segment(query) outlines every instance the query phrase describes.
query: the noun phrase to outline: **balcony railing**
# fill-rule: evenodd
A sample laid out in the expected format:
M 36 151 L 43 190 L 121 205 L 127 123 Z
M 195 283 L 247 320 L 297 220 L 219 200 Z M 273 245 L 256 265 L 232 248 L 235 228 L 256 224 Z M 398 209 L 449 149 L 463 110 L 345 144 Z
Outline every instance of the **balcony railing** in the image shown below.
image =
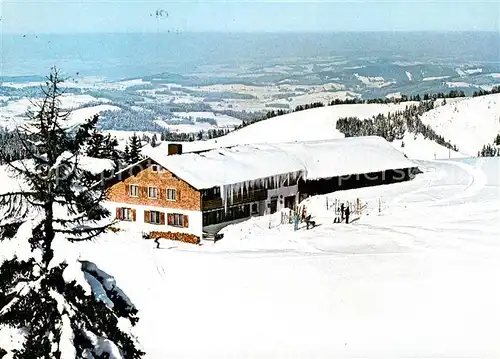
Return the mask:
M 240 192 L 234 195 L 232 199 L 230 198 L 227 199 L 227 203 L 229 206 L 232 205 L 242 204 L 252 202 L 259 201 L 267 199 L 267 189 L 258 189 L 260 190 L 246 191 L 242 195 Z M 202 210 L 206 211 L 207 210 L 211 210 L 225 207 L 222 198 L 218 198 L 216 199 L 208 200 L 202 199 Z

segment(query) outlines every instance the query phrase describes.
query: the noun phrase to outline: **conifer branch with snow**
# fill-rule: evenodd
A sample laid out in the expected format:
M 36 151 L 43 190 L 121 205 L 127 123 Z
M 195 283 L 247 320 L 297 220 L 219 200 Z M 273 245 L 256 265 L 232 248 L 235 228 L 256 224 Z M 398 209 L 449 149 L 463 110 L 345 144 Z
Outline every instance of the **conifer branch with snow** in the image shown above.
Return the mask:
M 53 69 L 43 89 L 43 99 L 34 105 L 35 109 L 29 112 L 27 123 L 19 128 L 17 132 L 28 157 L 17 161 L 8 161 L 4 151 L 0 149 L 0 156 L 8 166 L 11 176 L 17 179 L 19 189 L 11 192 L 0 192 L 0 240 L 9 240 L 21 244 L 29 242 L 31 251 L 27 254 L 19 250 L 9 258 L 0 258 L 0 329 L 4 326 L 22 331 L 24 337 L 22 349 L 7 351 L 11 358 L 110 358 L 137 359 L 143 356 L 136 340 L 130 332 L 130 328 L 137 323 L 137 310 L 112 278 L 92 263 L 78 260 L 66 254 L 55 254 L 53 246 L 55 241 L 81 241 L 95 238 L 108 228 L 110 213 L 101 204 L 105 197 L 105 191 L 96 184 L 99 178 L 82 166 L 80 160 L 98 120 L 97 116 L 80 123 L 74 122 L 69 113 L 62 109 L 60 99 L 63 94 L 59 86 L 63 80 L 57 70 Z

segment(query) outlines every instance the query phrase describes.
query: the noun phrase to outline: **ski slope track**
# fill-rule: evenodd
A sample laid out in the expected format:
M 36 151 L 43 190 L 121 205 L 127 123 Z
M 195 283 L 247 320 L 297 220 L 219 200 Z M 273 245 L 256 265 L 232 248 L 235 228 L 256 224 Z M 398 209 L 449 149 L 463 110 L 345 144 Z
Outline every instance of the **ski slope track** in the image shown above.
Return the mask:
M 227 358 L 436 357 L 499 357 L 500 301 L 500 158 L 418 161 L 423 172 L 410 182 L 339 192 L 306 199 L 306 209 L 320 225 L 307 231 L 303 225 L 295 233 L 291 224 L 281 224 L 280 215 L 256 217 L 224 229 L 224 238 L 215 244 L 208 242 L 196 246 L 164 240 L 158 250 L 151 241 L 142 240 L 140 231 L 107 234 L 97 241 L 73 245 L 81 257 L 96 263 L 105 271 L 113 274 L 138 308 L 141 320 L 135 330 L 150 359 L 177 358 Z M 359 197 L 363 208 L 361 215 L 353 213 L 351 224 L 333 224 L 335 199 L 353 202 Z M 4 327 L 0 332 L 0 344 L 19 345 L 15 336 Z M 68 251 L 68 243 L 57 243 L 55 251 Z M 3 242 L 0 252 L 7 250 L 10 242 Z

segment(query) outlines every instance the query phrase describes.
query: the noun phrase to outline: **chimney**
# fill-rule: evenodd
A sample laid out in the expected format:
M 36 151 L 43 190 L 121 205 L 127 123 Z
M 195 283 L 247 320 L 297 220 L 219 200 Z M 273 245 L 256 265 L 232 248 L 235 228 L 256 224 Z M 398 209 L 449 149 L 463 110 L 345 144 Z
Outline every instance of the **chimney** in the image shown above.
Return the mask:
M 168 146 L 168 155 L 173 155 L 178 154 L 178 155 L 182 154 L 182 144 L 169 143 Z

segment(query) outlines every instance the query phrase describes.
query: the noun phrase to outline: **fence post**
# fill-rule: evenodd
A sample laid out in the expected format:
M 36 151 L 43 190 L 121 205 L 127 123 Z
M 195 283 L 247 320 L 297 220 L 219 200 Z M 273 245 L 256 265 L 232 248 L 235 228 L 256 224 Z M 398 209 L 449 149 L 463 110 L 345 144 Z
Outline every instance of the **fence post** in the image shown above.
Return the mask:
M 328 196 L 324 197 L 326 198 L 326 209 L 328 210 L 329 209 Z
M 381 198 L 379 198 L 379 213 L 381 213 Z

